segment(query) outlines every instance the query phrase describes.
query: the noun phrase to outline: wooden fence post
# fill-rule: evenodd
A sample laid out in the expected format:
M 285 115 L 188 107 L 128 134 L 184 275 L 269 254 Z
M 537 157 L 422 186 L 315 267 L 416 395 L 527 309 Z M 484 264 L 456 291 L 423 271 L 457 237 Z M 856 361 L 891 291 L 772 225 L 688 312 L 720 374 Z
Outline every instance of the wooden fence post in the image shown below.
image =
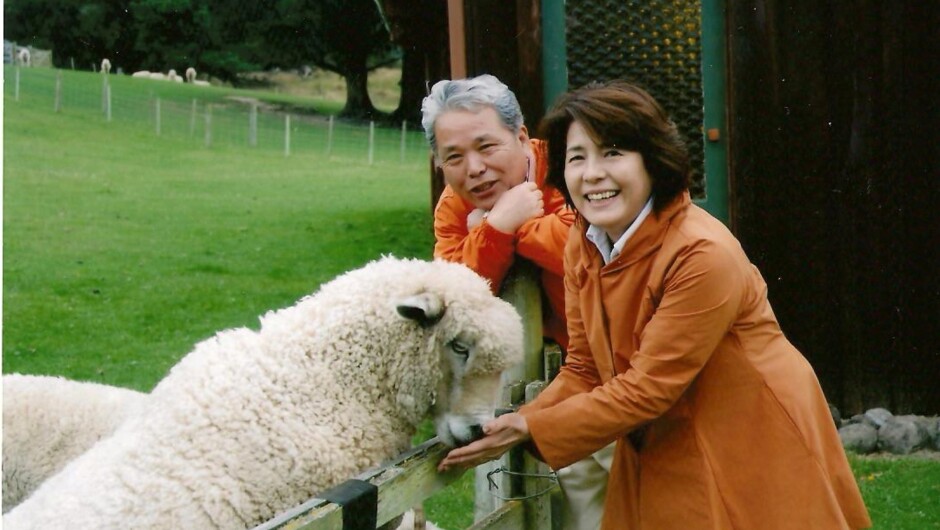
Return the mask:
M 195 134 L 195 126 L 197 110 L 197 99 L 193 98 L 191 106 L 190 121 L 190 126 L 189 131 L 191 139 Z
M 55 86 L 54 109 L 56 113 L 60 112 L 61 108 L 62 88 L 62 84 L 61 71 L 57 71 Z
M 204 140 L 205 146 L 207 148 L 211 147 L 212 141 L 212 105 L 207 103 L 205 114 Z
M 407 130 L 406 123 L 407 123 L 404 119 L 402 122 L 401 131 L 400 154 L 400 163 L 404 164 L 405 160 L 406 146 Z
M 290 156 L 290 139 L 291 117 L 288 113 L 285 116 L 285 122 L 284 145 L 284 153 L 285 157 Z
M 257 116 L 258 118 L 257 110 L 258 108 L 256 104 L 252 104 L 250 108 L 249 115 L 249 126 L 248 141 L 250 146 L 253 147 L 257 146 Z
M 107 122 L 112 122 L 112 103 L 110 83 L 105 84 L 105 113 Z
M 158 96 L 155 100 L 155 131 L 157 136 L 161 136 L 161 101 Z
M 368 154 L 368 164 L 372 166 L 374 159 L 374 151 L 375 129 L 375 121 L 370 121 L 369 131 Z
M 334 116 L 330 114 L 328 125 L 328 130 L 326 151 L 326 155 L 328 159 L 330 158 L 332 151 L 333 138 L 334 124 Z
M 503 407 L 519 406 L 525 400 L 525 385 L 531 381 L 540 380 L 544 373 L 543 365 L 542 312 L 541 295 L 538 283 L 538 270 L 531 262 L 519 260 L 507 276 L 500 293 L 500 297 L 512 304 L 523 319 L 524 337 L 524 359 L 522 363 L 505 371 L 502 380 L 504 388 Z M 474 520 L 480 521 L 504 504 L 495 498 L 489 487 L 489 474 L 494 470 L 503 467 L 517 471 L 523 470 L 521 450 L 508 452 L 500 460 L 475 468 L 476 481 L 474 507 Z M 520 482 L 513 483 L 508 476 L 499 475 L 501 479 L 497 483 L 500 497 L 525 496 L 519 487 Z

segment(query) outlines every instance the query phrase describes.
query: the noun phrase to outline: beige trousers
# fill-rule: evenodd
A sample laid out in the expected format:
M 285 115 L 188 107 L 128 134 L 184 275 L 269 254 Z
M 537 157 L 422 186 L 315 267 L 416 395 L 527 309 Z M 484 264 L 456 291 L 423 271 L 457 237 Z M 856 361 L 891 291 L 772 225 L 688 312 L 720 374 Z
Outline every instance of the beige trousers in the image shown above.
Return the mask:
M 586 458 L 556 471 L 556 476 L 565 498 L 562 507 L 563 521 L 563 530 L 599 530 L 603 514 L 609 472 L 612 463 L 616 442 L 614 442 Z

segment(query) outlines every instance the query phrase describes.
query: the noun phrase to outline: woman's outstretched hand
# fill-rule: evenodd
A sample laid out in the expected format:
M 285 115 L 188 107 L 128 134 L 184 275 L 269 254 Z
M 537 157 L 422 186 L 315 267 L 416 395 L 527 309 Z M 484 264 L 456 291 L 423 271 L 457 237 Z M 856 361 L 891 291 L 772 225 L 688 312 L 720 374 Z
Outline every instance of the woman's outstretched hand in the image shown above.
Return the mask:
M 471 468 L 495 459 L 516 445 L 531 439 L 525 418 L 517 413 L 510 413 L 498 417 L 483 426 L 484 437 L 466 446 L 454 449 L 448 453 L 438 466 L 438 471 L 446 471 L 453 467 Z

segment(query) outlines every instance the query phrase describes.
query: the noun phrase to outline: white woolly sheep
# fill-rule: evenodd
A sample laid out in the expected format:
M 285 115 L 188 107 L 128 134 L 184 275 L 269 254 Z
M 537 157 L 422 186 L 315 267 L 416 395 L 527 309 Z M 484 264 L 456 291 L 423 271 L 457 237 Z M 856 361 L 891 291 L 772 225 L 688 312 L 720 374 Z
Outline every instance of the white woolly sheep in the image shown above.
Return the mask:
M 170 81 L 182 83 L 183 82 L 183 78 L 178 75 L 175 70 L 176 69 L 170 69 L 166 75 L 166 79 Z
M 133 414 L 139 413 L 145 402 L 146 394 L 129 389 L 88 382 L 71 381 L 61 377 L 14 374 L 3 375 L 3 507 L 4 514 L 30 495 L 42 482 L 60 470 L 70 461 L 86 451 L 99 440 L 112 434 L 121 422 Z M 427 521 L 420 506 L 415 510 L 410 510 L 403 515 L 398 530 L 440 530 L 436 525 Z
M 19 65 L 27 67 L 31 66 L 31 56 L 30 52 L 28 48 L 20 48 L 17 54 L 17 60 Z
M 100 70 L 102 74 L 107 75 L 110 73 L 111 67 L 111 63 L 109 59 L 105 58 L 103 58 L 101 62 Z
M 502 370 L 522 360 L 522 330 L 520 318 L 511 305 L 493 296 L 486 281 L 460 264 L 384 258 L 336 278 L 291 307 L 265 314 L 258 331 L 241 328 L 224 331 L 198 344 L 153 390 L 144 412 L 125 421 L 114 434 L 78 457 L 3 518 L 6 530 L 60 527 L 76 529 L 118 528 L 198 528 L 241 529 L 256 525 L 328 488 L 394 456 L 407 448 L 419 422 L 432 410 L 439 437 L 452 443 L 470 441 L 493 412 Z
M 185 71 L 185 78 L 186 82 L 192 83 L 196 78 L 197 73 L 196 72 L 195 68 L 191 67 L 188 67 Z
M 149 78 L 151 74 L 151 72 L 147 70 L 140 70 L 142 71 L 137 71 L 132 74 L 132 77 L 143 78 Z
M 26 498 L 46 479 L 59 471 L 70 461 L 86 451 L 100 439 L 111 434 L 124 419 L 140 412 L 146 394 L 127 389 L 93 383 L 72 381 L 59 377 L 10 374 L 2 377 L 3 410 L 2 509 L 5 513 Z

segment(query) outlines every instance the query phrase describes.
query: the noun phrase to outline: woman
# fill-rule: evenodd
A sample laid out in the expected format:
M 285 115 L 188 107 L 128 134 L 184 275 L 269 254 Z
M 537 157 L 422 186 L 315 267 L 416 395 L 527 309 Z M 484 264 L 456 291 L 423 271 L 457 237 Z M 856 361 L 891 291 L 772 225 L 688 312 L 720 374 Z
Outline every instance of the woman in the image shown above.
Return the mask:
M 608 485 L 602 529 L 637 529 L 848 529 L 869 527 L 871 523 L 843 451 L 820 386 L 809 363 L 782 334 L 768 301 L 765 282 L 726 227 L 689 200 L 689 157 L 674 125 L 650 94 L 625 82 L 591 85 L 563 96 L 542 123 L 549 150 L 549 177 L 579 214 L 565 249 L 566 307 L 570 339 L 567 360 L 560 374 L 534 402 L 485 425 L 485 438 L 448 454 L 439 467 L 475 465 L 495 457 L 516 444 L 524 443 L 556 470 L 616 440 L 617 445 Z

